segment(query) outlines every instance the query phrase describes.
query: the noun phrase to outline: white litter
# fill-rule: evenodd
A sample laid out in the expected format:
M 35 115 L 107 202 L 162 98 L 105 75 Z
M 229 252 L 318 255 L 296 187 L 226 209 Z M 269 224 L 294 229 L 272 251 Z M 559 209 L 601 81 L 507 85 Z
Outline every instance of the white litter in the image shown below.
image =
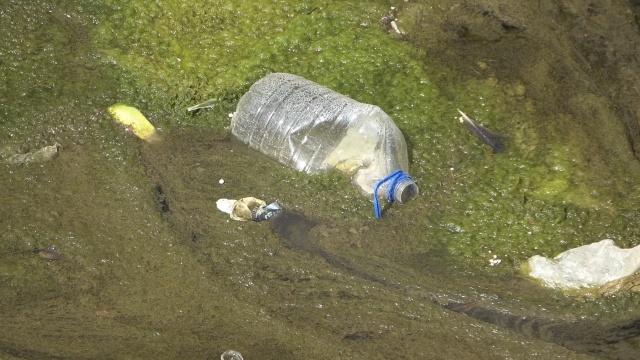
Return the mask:
M 606 239 L 598 242 L 568 250 L 551 259 L 537 255 L 530 258 L 528 262 L 530 269 L 529 275 L 539 280 L 547 286 L 558 289 L 576 289 L 600 286 L 608 282 L 632 275 L 640 270 L 640 246 L 628 249 L 622 249 L 616 246 L 613 240 Z
M 237 200 L 227 199 L 218 199 L 216 203 L 218 210 L 228 214 L 231 214 L 234 205 Z
M 275 216 L 279 215 L 282 209 L 278 203 L 274 202 L 268 205 L 263 200 L 252 197 L 246 197 L 238 200 L 226 199 L 221 199 L 217 200 L 216 205 L 219 210 L 230 215 L 233 220 L 244 221 L 251 220 L 257 222 L 267 220 Z

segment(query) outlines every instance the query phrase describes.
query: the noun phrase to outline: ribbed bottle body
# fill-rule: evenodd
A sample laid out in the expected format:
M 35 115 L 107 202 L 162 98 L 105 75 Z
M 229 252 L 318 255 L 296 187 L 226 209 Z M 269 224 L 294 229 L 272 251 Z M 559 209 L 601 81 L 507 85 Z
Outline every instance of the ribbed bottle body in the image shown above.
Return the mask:
M 376 183 L 395 170 L 408 171 L 408 158 L 404 137 L 391 118 L 377 106 L 361 103 L 318 84 L 292 74 L 275 73 L 259 79 L 241 99 L 231 122 L 231 133 L 242 142 L 291 168 L 312 174 L 335 168 L 351 175 L 353 180 L 365 193 L 372 194 Z

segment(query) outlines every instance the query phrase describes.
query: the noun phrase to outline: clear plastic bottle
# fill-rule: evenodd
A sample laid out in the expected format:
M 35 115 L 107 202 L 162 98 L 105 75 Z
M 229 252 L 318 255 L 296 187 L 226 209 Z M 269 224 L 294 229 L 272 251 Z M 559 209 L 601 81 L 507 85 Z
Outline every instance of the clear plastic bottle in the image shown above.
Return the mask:
M 273 73 L 257 81 L 241 99 L 231 122 L 231 130 L 236 139 L 294 169 L 312 174 L 335 168 L 351 175 L 354 183 L 366 194 L 373 194 L 376 205 L 381 192 L 386 191 L 388 200 L 404 203 L 418 195 L 418 187 L 408 175 L 408 160 L 406 144 L 403 135 L 389 116 L 376 106 L 359 102 L 299 76 L 283 73 Z M 375 214 L 379 218 L 379 209 Z

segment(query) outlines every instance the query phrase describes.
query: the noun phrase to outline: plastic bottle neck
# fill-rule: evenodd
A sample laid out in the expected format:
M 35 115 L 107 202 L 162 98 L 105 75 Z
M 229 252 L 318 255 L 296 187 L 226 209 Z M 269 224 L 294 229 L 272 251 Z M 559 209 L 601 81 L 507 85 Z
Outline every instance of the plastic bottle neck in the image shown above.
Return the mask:
M 397 202 L 402 204 L 408 202 L 419 194 L 419 190 L 412 178 L 401 170 L 397 170 L 376 183 L 373 194 L 374 202 L 374 210 L 376 218 L 381 218 L 381 213 L 379 195 L 380 189 L 386 189 L 386 199 L 390 202 Z

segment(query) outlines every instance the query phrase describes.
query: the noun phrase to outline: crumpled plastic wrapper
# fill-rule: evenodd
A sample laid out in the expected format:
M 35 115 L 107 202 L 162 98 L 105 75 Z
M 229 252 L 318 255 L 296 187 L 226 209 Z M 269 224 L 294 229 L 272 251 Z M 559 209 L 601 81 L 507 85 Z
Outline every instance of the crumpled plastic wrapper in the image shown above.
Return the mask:
M 528 269 L 524 269 L 528 275 L 537 279 L 547 286 L 557 289 L 568 290 L 598 287 L 632 275 L 640 270 L 640 245 L 630 249 L 622 249 L 616 246 L 613 240 L 606 239 L 598 242 L 568 250 L 551 259 L 537 255 L 530 258 L 527 262 Z
M 243 357 L 241 353 L 237 351 L 231 350 L 227 350 L 221 355 L 220 359 L 223 360 L 243 360 Z
M 262 221 L 278 215 L 281 211 L 281 207 L 275 202 L 268 205 L 263 200 L 252 197 L 246 197 L 238 200 L 226 199 L 219 199 L 216 203 L 218 209 L 230 215 L 233 220 L 244 221 L 252 220 L 253 221 Z

